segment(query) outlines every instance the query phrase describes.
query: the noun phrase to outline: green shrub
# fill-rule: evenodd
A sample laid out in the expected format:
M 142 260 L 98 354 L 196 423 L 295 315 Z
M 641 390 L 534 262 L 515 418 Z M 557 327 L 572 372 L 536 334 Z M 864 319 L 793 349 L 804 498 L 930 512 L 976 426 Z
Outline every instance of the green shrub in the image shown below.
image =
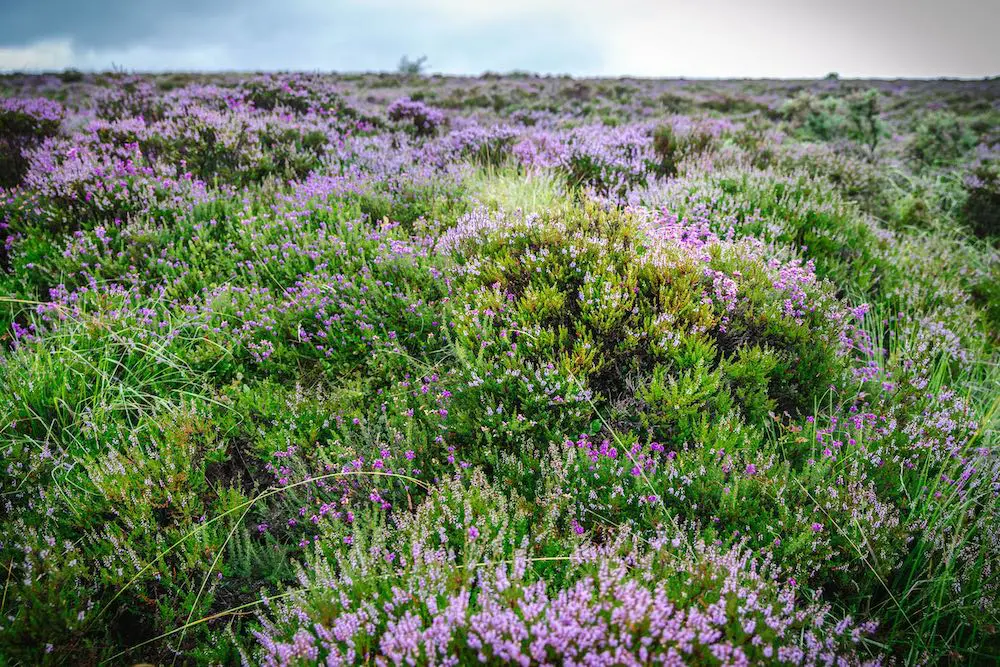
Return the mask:
M 948 112 L 932 112 L 922 117 L 915 126 L 914 134 L 907 147 L 907 155 L 923 168 L 952 164 L 956 161 L 975 144 L 975 137 L 958 117 Z
M 863 93 L 855 93 L 847 98 L 847 136 L 865 148 L 870 159 L 874 159 L 876 150 L 881 142 L 887 135 L 888 131 L 881 116 L 881 112 L 879 92 L 873 88 Z
M 652 147 L 656 160 L 650 167 L 652 172 L 661 177 L 671 177 L 676 175 L 678 163 L 685 157 L 693 155 L 699 155 L 710 150 L 715 142 L 714 136 L 707 132 L 695 130 L 683 135 L 678 135 L 671 125 L 661 125 L 654 130 Z
M 487 224 L 474 212 L 453 231 L 460 264 L 475 268 L 458 283 L 463 295 L 453 338 L 472 381 L 468 396 L 457 396 L 469 421 L 462 436 L 479 441 L 485 433 L 500 441 L 523 428 L 544 441 L 584 432 L 594 417 L 590 403 L 619 405 L 625 415 L 639 413 L 659 441 L 679 444 L 691 439 L 695 424 L 710 425 L 719 417 L 738 409 L 744 417 L 759 425 L 772 407 L 793 412 L 808 410 L 842 371 L 831 332 L 818 313 L 833 304 L 818 283 L 800 285 L 817 303 L 806 317 L 789 312 L 781 284 L 803 280 L 809 271 L 788 266 L 785 278 L 777 278 L 775 265 L 765 266 L 750 245 L 715 245 L 706 264 L 680 247 L 651 242 L 628 215 L 591 207 L 544 223 L 497 214 Z M 463 229 L 489 225 L 493 231 L 469 239 Z
M 787 101 L 781 108 L 781 114 L 784 119 L 789 122 L 799 135 L 806 139 L 817 141 L 831 141 L 844 135 L 847 121 L 840 101 L 833 97 L 819 98 L 807 92 L 801 92 L 793 98 Z
M 982 238 L 995 238 L 1000 236 L 1000 160 L 979 162 L 964 179 L 966 200 L 961 212 L 962 218 L 974 234 Z

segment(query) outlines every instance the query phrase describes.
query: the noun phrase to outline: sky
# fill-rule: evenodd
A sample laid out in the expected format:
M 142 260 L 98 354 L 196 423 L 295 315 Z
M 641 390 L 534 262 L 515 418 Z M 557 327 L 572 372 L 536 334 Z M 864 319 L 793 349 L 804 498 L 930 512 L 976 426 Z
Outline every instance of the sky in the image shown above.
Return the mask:
M 812 78 L 836 71 L 843 77 L 983 77 L 1000 75 L 1000 0 L 449 0 L 10 0 L 0 0 L 0 70 L 123 69 L 128 71 L 211 70 L 394 71 L 401 57 L 427 56 L 427 71 L 449 74 L 520 71 L 581 76 Z

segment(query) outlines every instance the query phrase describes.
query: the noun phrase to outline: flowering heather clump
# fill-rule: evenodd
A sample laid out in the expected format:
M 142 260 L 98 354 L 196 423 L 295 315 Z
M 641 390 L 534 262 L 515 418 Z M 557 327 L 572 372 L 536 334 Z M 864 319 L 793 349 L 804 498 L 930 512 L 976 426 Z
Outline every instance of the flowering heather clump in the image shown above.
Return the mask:
M 519 549 L 509 563 L 483 563 L 472 569 L 460 567 L 445 551 L 416 546 L 397 567 L 383 568 L 362 556 L 338 574 L 323 566 L 299 572 L 304 591 L 273 605 L 255 636 L 261 647 L 259 658 L 265 665 L 350 664 L 375 659 L 376 664 L 455 664 L 496 661 L 517 664 L 576 664 L 619 665 L 711 663 L 744 664 L 766 661 L 778 664 L 880 664 L 859 656 L 860 643 L 875 633 L 876 625 L 833 616 L 829 607 L 804 600 L 794 584 L 777 582 L 771 560 L 757 561 L 740 543 L 725 552 L 698 542 L 689 553 L 660 536 L 641 546 L 621 542 L 609 547 L 580 547 L 569 554 L 566 567 L 571 573 L 558 589 L 534 573 L 532 559 Z
M 934 664 L 1000 654 L 1000 464 L 996 438 L 1000 285 L 996 242 L 997 82 L 873 82 L 868 93 L 840 82 L 593 80 L 525 76 L 473 78 L 309 75 L 134 75 L 7 76 L 0 106 L 0 359 L 0 664 L 267 664 Z
M 487 128 L 474 124 L 467 127 L 456 129 L 444 136 L 442 140 L 442 147 L 447 153 L 445 159 L 454 159 L 456 155 L 461 158 L 467 159 L 474 163 L 489 166 L 500 166 L 511 156 L 511 145 L 519 136 L 517 130 L 509 126 L 503 125 L 496 125 Z
M 59 130 L 64 112 L 60 105 L 45 98 L 7 98 L 0 100 L 0 188 L 9 188 L 19 184 L 28 166 L 28 159 L 24 152 L 36 146 L 44 139 L 55 135 Z
M 564 164 L 570 185 L 587 187 L 602 195 L 623 195 L 629 188 L 646 183 L 651 141 L 645 128 L 638 126 L 625 126 L 617 128 L 609 128 L 599 125 L 590 125 L 572 130 L 565 139 L 568 149 Z
M 445 121 L 444 113 L 422 102 L 413 100 L 408 97 L 403 97 L 396 100 L 387 107 L 386 114 L 390 120 L 398 122 L 408 122 L 417 136 L 432 136 Z

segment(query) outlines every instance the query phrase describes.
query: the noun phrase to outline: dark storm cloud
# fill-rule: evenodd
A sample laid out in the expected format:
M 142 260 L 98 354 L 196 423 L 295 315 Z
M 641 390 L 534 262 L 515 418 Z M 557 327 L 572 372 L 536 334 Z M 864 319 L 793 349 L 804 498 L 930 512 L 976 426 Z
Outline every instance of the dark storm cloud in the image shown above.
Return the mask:
M 57 38 L 70 38 L 78 47 L 86 49 L 119 48 L 168 38 L 184 40 L 204 38 L 205 27 L 249 4 L 238 0 L 174 0 L 167 2 L 150 2 L 123 0 L 99 0 L 91 2 L 72 0 L 0 0 L 0 44 L 7 46 L 24 46 L 41 40 Z M 271 3 L 255 3 L 263 6 Z

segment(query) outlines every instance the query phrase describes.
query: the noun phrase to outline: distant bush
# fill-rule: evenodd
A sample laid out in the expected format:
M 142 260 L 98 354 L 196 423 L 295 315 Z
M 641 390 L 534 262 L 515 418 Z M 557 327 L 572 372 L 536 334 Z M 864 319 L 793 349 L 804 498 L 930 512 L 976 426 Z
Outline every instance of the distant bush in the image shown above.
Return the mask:
M 779 113 L 792 127 L 798 135 L 805 139 L 824 141 L 830 141 L 842 135 L 846 121 L 839 102 L 835 97 L 819 98 L 809 92 L 801 92 L 782 106 Z
M 855 93 L 847 99 L 847 135 L 867 150 L 869 159 L 874 159 L 875 152 L 882 139 L 888 134 L 885 124 L 881 117 L 881 111 L 878 91 L 873 88 L 863 93 Z
M 83 81 L 84 77 L 83 73 L 79 70 L 74 68 L 67 68 L 60 73 L 59 76 L 60 80 L 65 84 L 72 83 L 77 83 Z
M 287 85 L 283 86 L 266 80 L 259 80 L 248 84 L 244 87 L 247 101 L 253 104 L 256 109 L 267 111 L 271 111 L 278 107 L 283 107 L 299 113 L 305 113 L 311 108 L 311 102 L 306 91 L 301 89 L 296 90 Z
M 878 90 L 872 89 L 864 92 L 856 92 L 845 98 L 831 96 L 820 98 L 808 92 L 801 92 L 782 106 L 778 114 L 792 126 L 796 134 L 805 139 L 817 141 L 830 141 L 847 138 L 865 149 L 868 158 L 873 160 L 877 148 L 888 133 L 882 117 Z
M 410 60 L 405 54 L 400 60 L 397 68 L 398 72 L 402 74 L 414 76 L 422 74 L 426 67 L 427 56 L 422 56 L 414 60 Z
M 920 166 L 925 168 L 954 163 L 975 144 L 975 138 L 971 131 L 952 113 L 941 111 L 934 111 L 923 116 L 917 123 L 914 134 L 907 147 L 907 155 Z

